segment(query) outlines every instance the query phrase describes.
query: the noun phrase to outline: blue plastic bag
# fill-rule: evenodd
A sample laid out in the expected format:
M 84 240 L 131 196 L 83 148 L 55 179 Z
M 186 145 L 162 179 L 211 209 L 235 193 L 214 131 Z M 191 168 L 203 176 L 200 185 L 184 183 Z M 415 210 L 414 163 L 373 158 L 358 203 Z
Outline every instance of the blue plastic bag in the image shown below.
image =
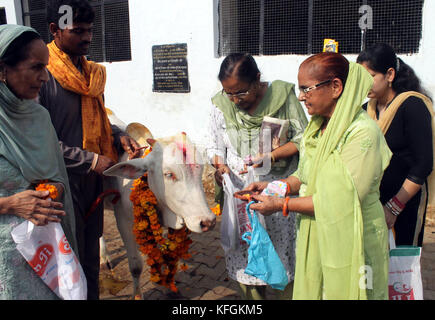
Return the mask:
M 248 264 L 245 270 L 245 273 L 258 278 L 269 284 L 274 289 L 284 290 L 288 282 L 287 274 L 283 264 L 280 259 L 267 232 L 261 224 L 255 211 L 254 210 L 251 216 L 250 209 L 250 205 L 255 202 L 251 201 L 247 206 L 246 209 L 252 228 L 252 232 L 245 232 L 241 238 L 249 244 L 248 255 Z

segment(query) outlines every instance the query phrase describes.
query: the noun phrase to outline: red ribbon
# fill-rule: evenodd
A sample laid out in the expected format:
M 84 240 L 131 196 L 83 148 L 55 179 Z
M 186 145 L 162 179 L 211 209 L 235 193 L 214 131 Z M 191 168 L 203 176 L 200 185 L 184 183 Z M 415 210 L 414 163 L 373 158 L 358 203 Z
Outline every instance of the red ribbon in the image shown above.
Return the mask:
M 101 193 L 93 203 L 90 209 L 86 215 L 85 218 L 85 220 L 87 220 L 91 214 L 95 211 L 99 204 L 103 201 L 105 197 L 112 194 L 115 195 L 111 202 L 115 205 L 119 200 L 121 195 L 119 191 L 115 189 L 110 189 Z

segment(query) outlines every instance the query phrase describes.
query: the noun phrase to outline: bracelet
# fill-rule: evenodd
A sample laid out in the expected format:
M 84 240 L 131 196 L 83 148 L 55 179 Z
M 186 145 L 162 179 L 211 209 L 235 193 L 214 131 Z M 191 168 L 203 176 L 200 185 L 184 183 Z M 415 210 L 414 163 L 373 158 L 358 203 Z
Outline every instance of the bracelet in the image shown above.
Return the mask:
M 402 202 L 401 203 L 395 195 L 390 201 L 393 201 L 399 208 L 401 212 L 405 207 L 405 206 Z
M 394 215 L 398 216 L 403 210 L 405 207 L 405 205 L 400 202 L 395 195 L 394 197 L 387 202 L 386 205 L 391 211 Z
M 99 156 L 97 153 L 95 153 L 93 159 L 91 166 L 89 170 L 89 172 L 94 170 L 97 164 Z
M 283 210 L 283 216 L 286 217 L 288 216 L 288 203 L 290 199 L 291 198 L 287 196 L 284 201 Z
M 399 215 L 401 211 L 397 210 L 393 205 L 391 202 L 391 201 L 392 200 L 388 201 L 385 205 L 391 212 L 393 215 L 397 216 Z
M 291 187 L 289 183 L 284 179 L 280 179 L 280 181 L 286 183 L 286 192 L 285 194 L 286 196 L 291 194 Z

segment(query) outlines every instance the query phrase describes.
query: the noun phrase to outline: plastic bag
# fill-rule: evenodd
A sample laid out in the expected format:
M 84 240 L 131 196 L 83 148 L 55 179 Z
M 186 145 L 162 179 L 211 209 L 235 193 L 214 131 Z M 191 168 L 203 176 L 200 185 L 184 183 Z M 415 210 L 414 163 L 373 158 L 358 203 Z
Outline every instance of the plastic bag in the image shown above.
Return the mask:
M 389 275 L 389 300 L 423 300 L 423 290 L 420 265 L 421 247 L 415 246 L 397 246 L 396 248 L 394 237 L 391 229 L 389 232 L 390 252 Z
M 249 167 L 245 183 L 243 188 L 239 189 L 235 187 L 231 179 L 230 175 L 224 173 L 223 177 L 224 203 L 221 224 L 221 244 L 225 252 L 226 253 L 233 250 L 237 250 L 242 242 L 241 234 L 246 232 L 252 230 L 249 219 L 246 213 L 246 202 L 234 197 L 234 193 L 245 188 L 254 181 L 253 167 Z
M 243 202 L 240 200 L 233 197 L 234 192 L 238 191 L 234 186 L 229 175 L 224 173 L 223 177 L 224 205 L 222 210 L 221 231 L 221 244 L 225 252 L 226 253 L 233 250 L 237 250 L 239 246 L 239 226 L 238 219 L 237 210 Z
M 11 235 L 14 241 L 17 245 L 17 249 L 33 269 L 49 288 L 60 298 L 66 300 L 86 300 L 87 296 L 87 282 L 83 270 L 68 241 L 60 224 L 52 222 L 44 226 L 37 226 L 29 221 L 24 221 L 12 230 Z
M 258 278 L 269 284 L 274 289 L 284 290 L 288 283 L 288 278 L 286 270 L 276 251 L 270 238 L 267 232 L 258 220 L 258 215 L 254 210 L 251 216 L 249 208 L 253 201 L 246 206 L 246 210 L 252 226 L 252 231 L 244 233 L 242 237 L 249 245 L 248 254 L 248 264 L 245 270 L 245 273 Z

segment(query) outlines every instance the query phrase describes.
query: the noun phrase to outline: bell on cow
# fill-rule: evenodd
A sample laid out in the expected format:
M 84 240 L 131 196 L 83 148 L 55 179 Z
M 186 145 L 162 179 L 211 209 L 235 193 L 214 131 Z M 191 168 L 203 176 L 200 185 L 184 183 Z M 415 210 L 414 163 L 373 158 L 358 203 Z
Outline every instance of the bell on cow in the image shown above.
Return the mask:
M 149 146 L 149 144 L 146 139 L 153 139 L 153 135 L 151 133 L 148 128 L 141 124 L 136 122 L 134 122 L 129 124 L 126 128 L 126 132 L 134 139 L 139 143 L 141 147 Z

